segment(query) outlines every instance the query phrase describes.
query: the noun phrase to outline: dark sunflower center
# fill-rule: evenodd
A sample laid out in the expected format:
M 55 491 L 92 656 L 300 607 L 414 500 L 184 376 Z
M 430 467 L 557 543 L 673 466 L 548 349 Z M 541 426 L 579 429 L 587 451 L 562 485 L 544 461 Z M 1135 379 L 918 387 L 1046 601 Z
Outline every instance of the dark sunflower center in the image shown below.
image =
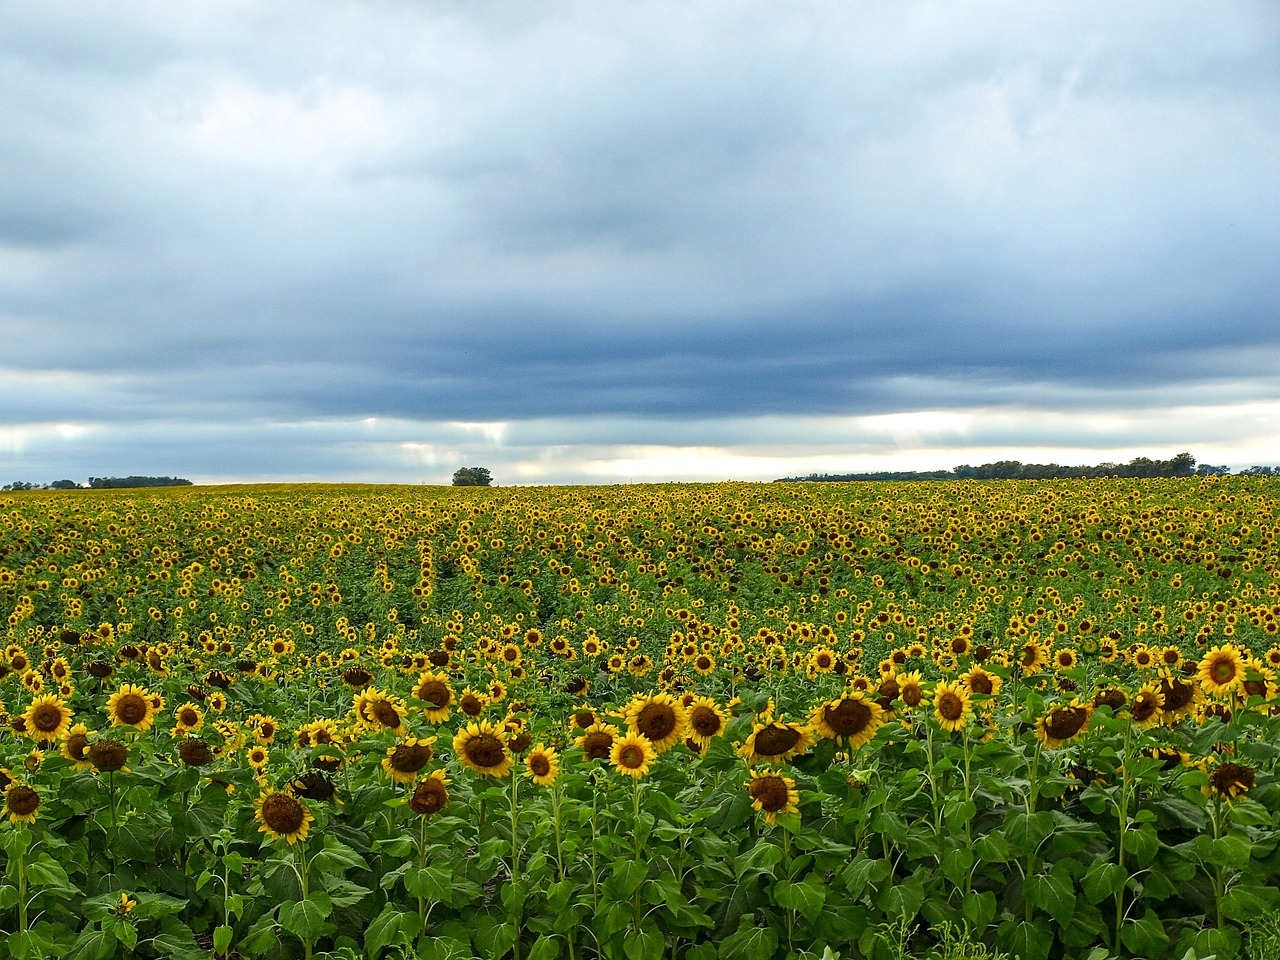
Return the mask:
M 1266 692 L 1266 682 L 1262 680 L 1246 680 L 1243 685 L 1245 691 L 1248 696 L 1265 696 Z
M 58 729 L 64 718 L 62 711 L 54 704 L 45 704 L 35 711 L 33 717 L 33 726 L 40 732 L 48 733 Z
M 128 749 L 126 745 L 118 741 L 108 739 L 95 741 L 88 747 L 88 755 L 90 763 L 100 772 L 113 772 L 122 769 L 127 761 Z
M 577 727 L 584 729 L 591 726 L 595 721 L 593 713 L 589 711 L 580 711 L 574 714 L 574 722 Z
M 39 796 L 34 789 L 25 785 L 16 785 L 9 788 L 6 793 L 6 799 L 10 812 L 21 817 L 28 816 L 35 812 L 40 802 Z
M 551 772 L 551 765 L 549 760 L 544 754 L 538 753 L 530 758 L 529 763 L 529 767 L 532 773 L 538 777 L 545 777 Z
M 67 740 L 66 745 L 67 756 L 68 755 L 78 762 L 86 760 L 86 751 L 89 744 L 88 737 L 84 734 L 79 733 L 71 735 Z
M 429 680 L 420 685 L 417 691 L 418 699 L 431 703 L 437 708 L 449 705 L 451 698 L 450 690 L 447 685 L 437 680 Z
M 938 698 L 936 708 L 940 716 L 947 721 L 957 721 L 964 715 L 964 703 L 961 697 L 953 692 L 947 691 Z
M 506 756 L 506 749 L 504 744 L 497 738 L 491 734 L 483 733 L 469 739 L 463 747 L 468 759 L 477 767 L 484 769 L 497 767 L 502 764 Z
M 179 746 L 179 755 L 182 761 L 188 765 L 197 767 L 205 765 L 211 762 L 213 758 L 211 750 L 207 743 L 202 739 L 197 737 L 188 737 L 183 740 Z
M 801 732 L 789 726 L 770 725 L 764 728 L 756 734 L 754 752 L 763 756 L 775 756 L 783 754 L 794 748 L 801 738 Z
M 1225 763 L 1216 768 L 1210 776 L 1210 781 L 1214 788 L 1221 794 L 1234 797 L 1238 794 L 1252 789 L 1255 783 L 1255 773 L 1253 769 L 1243 765 L 1232 763 Z
M 613 737 L 608 733 L 598 731 L 586 734 L 583 741 L 584 759 L 589 760 L 603 759 L 608 757 L 613 743 Z
M 331 799 L 336 792 L 336 787 L 331 780 L 322 773 L 308 772 L 296 780 L 292 786 L 295 793 L 308 799 L 325 801 Z
M 1081 731 L 1087 717 L 1087 712 L 1083 708 L 1069 707 L 1056 709 L 1051 711 L 1045 725 L 1046 732 L 1053 738 L 1059 740 L 1069 740 Z
M 462 699 L 460 705 L 463 712 L 470 716 L 478 716 L 483 710 L 483 705 L 479 699 L 472 695 L 465 695 Z
M 1166 710 L 1172 713 L 1184 708 L 1192 701 L 1194 694 L 1194 689 L 1191 684 L 1176 678 L 1162 678 L 1161 683 L 1161 689 L 1164 695 L 1164 705 Z
M 1143 692 L 1134 698 L 1132 706 L 1132 717 L 1139 722 L 1144 722 L 1152 716 L 1159 707 L 1157 698 L 1148 692 Z
M 193 726 L 197 724 L 200 719 L 197 713 L 193 709 L 185 708 L 179 711 L 178 719 L 184 726 Z
M 644 765 L 645 757 L 644 751 L 639 747 L 632 745 L 628 745 L 621 750 L 619 754 L 619 764 L 627 769 L 639 769 Z
M 1222 658 L 1214 661 L 1211 666 L 1210 674 L 1214 681 L 1219 684 L 1227 683 L 1234 679 L 1236 675 L 1236 668 L 1234 662 L 1227 658 Z
M 840 737 L 853 736 L 865 730 L 871 721 L 872 713 L 870 706 L 860 699 L 843 698 L 833 707 L 829 705 L 823 708 L 823 717 L 827 725 Z
M 914 707 L 920 703 L 923 697 L 923 689 L 917 684 L 913 683 L 909 683 L 901 688 L 900 697 L 904 704 Z
M 690 725 L 697 735 L 703 737 L 713 736 L 719 732 L 722 724 L 719 715 L 713 710 L 705 706 L 699 706 L 694 708 L 690 717 Z
M 674 712 L 668 705 L 661 703 L 649 703 L 640 712 L 637 718 L 636 725 L 638 731 L 652 741 L 659 741 L 670 735 L 676 729 L 676 717 Z
M 390 758 L 390 764 L 397 772 L 406 773 L 415 773 L 420 770 L 432 759 L 433 751 L 429 745 L 421 744 L 401 744 L 394 748 Z
M 264 823 L 274 832 L 281 835 L 292 835 L 300 830 L 305 820 L 304 808 L 296 798 L 286 794 L 275 793 L 268 796 L 262 806 L 262 815 Z
M 993 694 L 994 686 L 991 676 L 982 671 L 972 674 L 969 680 L 969 686 L 974 693 L 986 695 Z
M 389 703 L 385 701 L 377 701 L 372 708 L 372 712 L 376 720 L 387 727 L 395 728 L 401 725 L 401 717 L 397 710 Z
M 781 777 L 772 776 L 754 778 L 750 784 L 749 791 L 754 801 L 759 802 L 763 811 L 774 813 L 781 811 L 787 806 L 789 795 L 787 784 Z
M 116 716 L 123 724 L 135 725 L 143 721 L 147 715 L 149 704 L 147 700 L 137 694 L 129 693 L 119 699 L 116 706 Z
M 436 813 L 446 805 L 448 801 L 447 787 L 441 781 L 435 778 L 430 778 L 419 783 L 415 789 L 410 801 L 410 808 L 419 815 L 430 815 Z

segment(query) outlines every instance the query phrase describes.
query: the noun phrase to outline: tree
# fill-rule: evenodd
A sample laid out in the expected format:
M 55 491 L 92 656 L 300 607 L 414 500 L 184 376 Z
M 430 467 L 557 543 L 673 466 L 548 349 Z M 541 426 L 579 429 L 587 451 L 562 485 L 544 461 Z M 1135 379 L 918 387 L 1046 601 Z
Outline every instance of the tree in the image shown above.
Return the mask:
M 488 468 L 480 467 L 461 467 L 454 474 L 452 480 L 453 486 L 491 486 L 492 478 Z
M 50 484 L 50 488 L 55 490 L 74 489 L 78 489 L 79 485 L 75 481 L 67 479 L 54 481 Z

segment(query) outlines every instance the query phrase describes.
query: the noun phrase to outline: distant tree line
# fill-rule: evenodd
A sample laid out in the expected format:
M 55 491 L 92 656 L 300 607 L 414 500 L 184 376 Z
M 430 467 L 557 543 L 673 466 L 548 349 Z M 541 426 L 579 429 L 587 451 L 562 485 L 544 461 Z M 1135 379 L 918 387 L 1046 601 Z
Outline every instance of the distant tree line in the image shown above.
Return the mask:
M 192 481 L 174 477 L 128 476 L 130 477 L 90 477 L 87 486 L 72 480 L 59 480 L 46 484 L 38 484 L 21 481 L 16 481 L 0 487 L 0 491 L 18 491 L 50 489 L 57 490 L 82 489 L 86 488 L 99 489 L 177 486 L 193 485 Z
M 1106 462 L 1090 466 L 1065 466 L 1057 464 L 1024 464 L 1013 459 L 975 466 L 966 464 L 957 466 L 949 471 L 889 471 L 843 474 L 811 474 L 807 476 L 782 478 L 779 482 L 917 481 L 922 480 L 987 479 L 1058 479 L 1114 477 L 1137 478 L 1206 476 L 1231 474 L 1229 467 L 1198 463 L 1190 453 L 1182 452 L 1168 460 L 1155 460 L 1140 456 L 1125 464 Z M 1240 471 L 1239 475 L 1266 476 L 1280 476 L 1280 466 L 1253 466 Z

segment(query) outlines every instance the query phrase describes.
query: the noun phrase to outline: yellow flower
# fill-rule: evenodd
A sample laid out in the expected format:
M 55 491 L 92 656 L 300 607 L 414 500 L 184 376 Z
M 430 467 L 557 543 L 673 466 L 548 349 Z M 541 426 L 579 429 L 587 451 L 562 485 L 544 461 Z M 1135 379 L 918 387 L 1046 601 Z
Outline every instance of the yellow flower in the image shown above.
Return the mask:
M 282 793 L 268 788 L 255 799 L 255 817 L 260 825 L 259 830 L 273 840 L 283 839 L 290 844 L 306 841 L 314 816 L 304 804 L 290 793 Z
M 766 821 L 771 825 L 776 824 L 777 817 L 781 814 L 797 813 L 799 798 L 794 779 L 783 776 L 777 771 L 769 770 L 763 770 L 753 773 L 746 785 L 752 800 L 753 808 L 762 812 Z
M 476 773 L 497 778 L 503 777 L 510 772 L 513 761 L 506 744 L 505 730 L 487 721 L 477 721 L 459 730 L 453 741 L 453 751 L 461 764 Z
M 938 683 L 934 691 L 934 715 L 943 729 L 952 732 L 960 731 L 969 724 L 973 714 L 973 707 L 966 687 L 960 682 L 943 682 Z
M 129 726 L 141 731 L 147 731 L 155 721 L 156 709 L 152 693 L 145 688 L 131 684 L 125 684 L 110 697 L 106 706 L 106 711 L 114 726 Z
M 540 742 L 530 750 L 525 759 L 526 769 L 526 775 L 535 783 L 542 786 L 550 786 L 554 784 L 560 773 L 560 759 L 556 749 L 546 747 L 544 743 Z

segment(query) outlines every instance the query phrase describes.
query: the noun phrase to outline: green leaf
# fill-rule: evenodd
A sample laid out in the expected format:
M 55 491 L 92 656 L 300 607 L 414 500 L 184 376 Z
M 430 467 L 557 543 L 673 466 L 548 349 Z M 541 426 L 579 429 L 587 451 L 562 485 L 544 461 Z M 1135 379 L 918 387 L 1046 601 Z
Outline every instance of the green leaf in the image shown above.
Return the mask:
M 131 951 L 137 946 L 137 928 L 133 923 L 123 917 L 112 915 L 103 925 L 104 930 Z
M 45 887 L 55 887 L 61 889 L 67 889 L 71 887 L 68 876 L 62 866 L 46 856 L 27 864 L 28 883 Z
M 1216 839 L 1203 835 L 1195 840 L 1195 851 L 1203 862 L 1238 870 L 1248 869 L 1252 849 L 1250 841 L 1242 836 L 1232 834 Z
M 1164 925 L 1153 909 L 1149 908 L 1140 919 L 1125 924 L 1121 929 L 1121 940 L 1131 953 L 1137 956 L 1152 957 L 1162 954 L 1168 943 L 1168 937 L 1164 930 Z
M 895 883 L 882 889 L 878 898 L 879 906 L 888 917 L 894 920 L 903 919 L 911 920 L 917 915 L 925 899 L 925 894 L 922 882 L 919 877 L 913 875 L 899 883 Z
M 786 883 L 776 885 L 774 895 L 775 902 L 783 907 L 795 910 L 807 917 L 816 915 L 821 909 L 826 897 L 826 888 L 820 880 L 812 876 L 799 883 Z
M 66 960 L 107 960 L 116 954 L 117 941 L 99 927 L 90 927 L 81 933 L 74 942 Z M 10 936 L 5 945 L 14 960 L 23 960 L 32 955 L 29 934 L 20 932 Z
M 323 891 L 316 891 L 303 901 L 287 901 L 279 907 L 279 920 L 282 927 L 287 931 L 304 940 L 315 940 L 325 928 L 325 922 L 332 910 L 332 906 L 328 894 Z
M 150 939 L 151 946 L 163 955 L 178 960 L 208 960 L 208 954 L 198 944 L 192 931 L 178 920 L 169 920 L 158 935 Z
M 1046 960 L 1055 939 L 1050 929 L 1043 925 L 1024 921 L 1018 922 L 1010 920 L 1001 924 L 998 936 L 998 942 L 1003 949 L 1022 960 Z
M 648 872 L 648 861 L 623 860 L 615 863 L 612 875 L 604 884 L 604 890 L 608 897 L 616 901 L 626 900 L 630 898 L 644 881 Z
M 948 849 L 943 853 L 941 866 L 943 874 L 958 888 L 963 889 L 967 888 L 969 872 L 973 865 L 973 852 L 966 846 L 955 846 Z
M 234 931 L 232 927 L 228 925 L 220 925 L 213 931 L 213 945 L 215 954 L 224 955 L 227 953 L 233 939 Z
M 1039 874 L 1027 878 L 1023 887 L 1023 893 L 1026 900 L 1049 915 L 1061 926 L 1069 922 L 1076 906 L 1076 897 L 1069 880 L 1065 877 L 1053 874 Z
M 665 950 L 665 939 L 661 931 L 647 926 L 636 932 L 629 932 L 624 938 L 623 944 L 626 957 L 630 960 L 661 960 Z
M 1128 831 L 1125 835 L 1125 847 L 1126 851 L 1132 852 L 1139 866 L 1144 868 L 1149 865 L 1160 847 L 1160 840 L 1152 824 L 1144 824 L 1140 829 Z
M 7 910 L 13 908 L 18 902 L 19 896 L 17 887 L 11 884 L 0 885 L 0 910 Z
M 997 903 L 994 893 L 988 891 L 978 892 L 970 890 L 966 892 L 962 900 L 962 911 L 970 929 L 978 939 L 982 939 L 983 934 L 996 915 Z
M 386 948 L 393 944 L 410 942 L 410 934 L 416 925 L 417 916 L 403 912 L 393 903 L 388 903 L 381 912 L 373 920 L 364 931 L 365 947 L 367 955 L 372 958 L 380 957 Z
M 560 955 L 560 947 L 558 938 L 550 936 L 543 936 L 538 939 L 529 953 L 528 960 L 554 960 Z
M 330 880 L 326 885 L 326 889 L 335 908 L 346 908 L 354 906 L 364 899 L 371 891 L 366 888 L 346 879 L 339 878 Z
M 340 842 L 331 835 L 326 835 L 323 849 L 315 855 L 311 862 L 312 868 L 319 873 L 340 872 L 347 869 L 362 869 L 367 865 L 365 860 L 350 847 Z
M 413 867 L 404 874 L 405 890 L 414 896 L 436 901 L 447 901 L 450 891 L 452 876 L 448 867 L 442 865 L 435 864 L 425 867 Z
M 1123 888 L 1126 881 L 1126 872 L 1116 863 L 1099 861 L 1090 866 L 1081 881 L 1081 886 L 1087 901 L 1096 904 L 1109 897 L 1112 897 Z
M 775 933 L 767 927 L 755 926 L 755 914 L 749 913 L 741 918 L 738 930 L 721 942 L 719 956 L 721 960 L 756 960 L 774 956 L 778 946 L 778 939 Z
M 975 856 L 979 861 L 987 863 L 1003 863 L 1011 860 L 1011 853 L 1009 845 L 1004 836 L 998 833 L 990 833 L 975 840 L 973 851 Z
M 765 873 L 772 875 L 772 868 L 782 859 L 782 851 L 777 845 L 767 841 L 760 841 L 743 853 L 737 856 L 734 861 L 734 868 L 738 879 L 742 879 L 748 872 Z
M 1280 890 L 1267 886 L 1241 884 L 1231 888 L 1222 901 L 1223 913 L 1232 920 L 1246 926 L 1253 924 L 1275 913 L 1280 904 Z
M 1005 835 L 1014 848 L 1022 853 L 1033 853 L 1050 833 L 1053 827 L 1053 816 L 1047 811 L 1031 814 L 1013 810 L 1005 819 Z

